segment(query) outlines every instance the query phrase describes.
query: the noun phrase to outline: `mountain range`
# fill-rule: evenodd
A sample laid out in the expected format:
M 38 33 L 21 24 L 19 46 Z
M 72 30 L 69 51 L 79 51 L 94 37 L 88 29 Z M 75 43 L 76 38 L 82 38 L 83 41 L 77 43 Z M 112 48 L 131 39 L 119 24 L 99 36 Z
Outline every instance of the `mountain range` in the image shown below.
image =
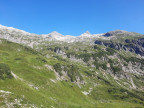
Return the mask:
M 0 107 L 5 108 L 74 108 L 144 108 L 144 39 L 144 35 L 134 32 L 130 32 L 122 30 L 117 30 L 99 34 L 92 34 L 87 31 L 79 36 L 63 35 L 55 31 L 48 34 L 43 34 L 39 35 L 26 32 L 22 30 L 17 29 L 0 25 Z

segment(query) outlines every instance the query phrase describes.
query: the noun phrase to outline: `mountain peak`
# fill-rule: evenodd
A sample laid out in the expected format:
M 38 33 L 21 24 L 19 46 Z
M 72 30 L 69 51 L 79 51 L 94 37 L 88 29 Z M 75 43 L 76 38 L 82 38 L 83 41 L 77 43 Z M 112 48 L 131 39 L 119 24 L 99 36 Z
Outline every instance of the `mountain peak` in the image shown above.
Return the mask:
M 108 37 L 111 36 L 121 34 L 126 34 L 130 33 L 130 32 L 122 30 L 114 30 L 116 31 L 111 31 L 104 34 L 104 36 Z
M 50 35 L 61 36 L 63 35 L 55 31 L 54 31 L 50 33 Z
M 86 31 L 85 34 L 90 34 L 90 32 L 88 31 Z
M 86 36 L 87 37 L 91 36 L 90 32 L 88 31 L 86 31 L 86 32 L 80 35 L 80 36 L 84 36 L 85 37 Z

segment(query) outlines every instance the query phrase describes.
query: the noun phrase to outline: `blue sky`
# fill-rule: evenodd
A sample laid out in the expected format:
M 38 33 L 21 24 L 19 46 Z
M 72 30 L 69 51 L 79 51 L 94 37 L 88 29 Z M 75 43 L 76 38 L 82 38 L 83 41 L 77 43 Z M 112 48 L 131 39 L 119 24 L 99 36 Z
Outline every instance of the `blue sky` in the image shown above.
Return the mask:
M 62 34 L 67 35 L 75 35 L 75 36 L 79 35 L 88 30 L 91 34 L 103 33 L 105 32 L 119 29 L 129 31 L 136 32 L 144 34 L 144 0 L 0 0 L 0 24 L 7 26 L 11 26 L 15 28 L 21 29 L 31 33 L 42 34 L 47 34 L 53 31 L 56 31 Z

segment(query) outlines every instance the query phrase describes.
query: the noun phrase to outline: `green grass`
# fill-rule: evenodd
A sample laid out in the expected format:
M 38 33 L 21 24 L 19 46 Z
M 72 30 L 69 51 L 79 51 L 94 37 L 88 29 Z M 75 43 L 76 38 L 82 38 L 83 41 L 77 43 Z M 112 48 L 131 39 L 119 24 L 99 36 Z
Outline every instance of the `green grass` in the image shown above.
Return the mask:
M 125 95 L 119 90 L 123 89 L 120 87 L 116 87 L 116 83 L 114 81 L 111 76 L 107 76 L 112 79 L 110 80 L 105 79 L 100 71 L 86 65 L 82 65 L 79 63 L 74 62 L 67 59 L 65 60 L 57 58 L 51 56 L 48 58 L 44 57 L 43 54 L 40 53 L 32 49 L 15 43 L 9 42 L 2 40 L 2 44 L 0 44 L 0 63 L 4 63 L 8 65 L 13 73 L 18 76 L 15 78 L 10 79 L 0 80 L 0 90 L 8 91 L 12 93 L 6 96 L 8 97 L 3 97 L 1 96 L 5 94 L 0 92 L 0 107 L 6 104 L 3 101 L 7 99 L 8 102 L 14 102 L 15 99 L 21 99 L 21 106 L 17 105 L 14 106 L 19 108 L 27 104 L 27 106 L 31 106 L 33 104 L 39 108 L 51 108 L 52 106 L 56 108 L 130 108 L 134 107 L 134 108 L 138 107 L 141 108 L 144 106 L 139 102 L 143 102 L 137 97 L 127 98 L 123 100 L 123 99 L 119 98 Z M 56 77 L 54 72 L 46 67 L 44 66 L 46 65 L 50 65 L 52 66 L 57 63 L 60 63 L 64 65 L 72 64 L 76 65 L 79 69 L 79 72 L 82 76 L 85 83 L 85 85 L 81 85 L 80 89 L 77 84 L 73 83 L 69 80 L 68 81 L 62 80 L 56 80 Z M 92 86 L 93 90 L 89 95 L 85 96 L 82 92 L 83 91 L 88 91 Z M 88 73 L 92 73 L 93 72 L 93 76 L 88 76 Z M 113 85 L 111 85 L 105 82 L 107 81 L 112 84 Z M 112 88 L 111 93 L 107 91 Z M 103 79 L 98 79 L 97 76 L 101 77 Z M 52 82 L 51 79 L 55 80 L 55 82 Z M 98 76 L 95 72 L 99 73 L 99 75 Z M 119 97 L 114 97 L 119 94 Z M 94 85 L 94 84 L 99 84 L 95 86 Z M 90 71 L 91 68 L 93 71 Z M 51 51 L 50 53 L 47 54 L 51 54 Z

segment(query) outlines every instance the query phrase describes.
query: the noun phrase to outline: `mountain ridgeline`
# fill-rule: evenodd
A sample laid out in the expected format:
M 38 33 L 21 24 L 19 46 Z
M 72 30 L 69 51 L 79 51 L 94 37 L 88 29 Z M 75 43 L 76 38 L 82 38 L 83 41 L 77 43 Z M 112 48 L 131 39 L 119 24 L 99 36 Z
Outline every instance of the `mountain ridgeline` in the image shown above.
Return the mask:
M 100 34 L 90 34 L 88 31 L 79 36 L 73 36 L 67 35 L 65 36 L 56 32 L 41 35 L 33 34 L 17 29 L 0 25 L 0 107 L 5 108 L 74 108 L 140 108 L 144 108 L 144 39 L 144 35 L 139 33 L 123 31 L 124 30 L 118 30 Z

